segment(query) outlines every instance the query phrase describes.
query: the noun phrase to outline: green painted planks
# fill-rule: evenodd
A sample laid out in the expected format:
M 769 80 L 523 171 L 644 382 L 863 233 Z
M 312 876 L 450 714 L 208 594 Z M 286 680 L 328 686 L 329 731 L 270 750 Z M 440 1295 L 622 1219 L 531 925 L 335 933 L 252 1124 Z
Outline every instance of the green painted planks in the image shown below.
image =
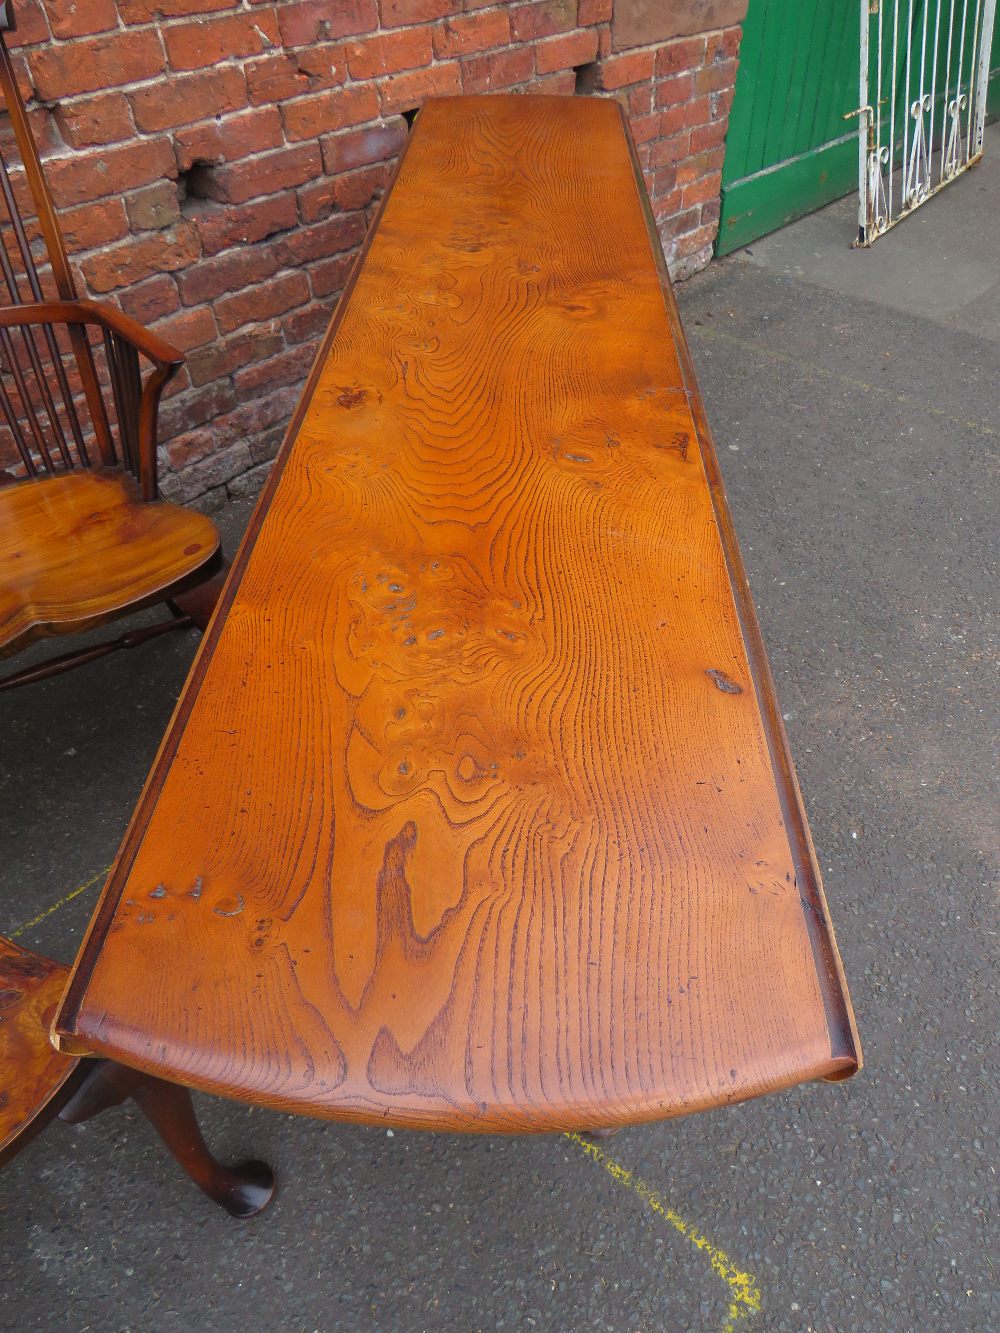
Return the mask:
M 782 164 L 767 172 L 745 179 L 725 188 L 722 215 L 716 249 L 717 255 L 725 255 L 850 192 L 857 184 L 857 139 L 853 136 Z

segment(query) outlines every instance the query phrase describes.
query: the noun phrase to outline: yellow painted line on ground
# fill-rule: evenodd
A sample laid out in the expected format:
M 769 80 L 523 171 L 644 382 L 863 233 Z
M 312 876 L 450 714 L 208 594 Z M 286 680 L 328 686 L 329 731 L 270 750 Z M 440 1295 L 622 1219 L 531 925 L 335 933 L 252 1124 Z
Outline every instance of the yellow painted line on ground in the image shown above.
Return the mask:
M 82 884 L 75 888 L 55 903 L 45 909 L 37 916 L 18 927 L 12 934 L 12 938 L 17 938 L 52 915 L 99 882 L 103 881 L 110 870 L 110 866 L 100 870 Z
M 725 1252 L 694 1226 L 683 1218 L 647 1183 L 609 1156 L 593 1142 L 576 1133 L 568 1133 L 564 1136 L 581 1148 L 588 1157 L 601 1166 L 617 1183 L 630 1190 L 653 1212 L 667 1222 L 692 1245 L 708 1258 L 713 1270 L 727 1288 L 730 1303 L 720 1333 L 730 1333 L 740 1321 L 751 1318 L 761 1311 L 761 1297 L 754 1275 L 739 1269 Z
M 718 329 L 709 329 L 703 325 L 692 329 L 689 335 L 693 341 L 702 338 L 712 341 L 722 341 L 738 347 L 755 356 L 761 356 L 889 399 L 902 405 L 939 417 L 963 428 L 992 437 L 999 433 L 993 426 L 983 421 L 958 417 L 942 409 L 918 400 L 910 395 L 852 376 L 836 372 L 812 362 Z

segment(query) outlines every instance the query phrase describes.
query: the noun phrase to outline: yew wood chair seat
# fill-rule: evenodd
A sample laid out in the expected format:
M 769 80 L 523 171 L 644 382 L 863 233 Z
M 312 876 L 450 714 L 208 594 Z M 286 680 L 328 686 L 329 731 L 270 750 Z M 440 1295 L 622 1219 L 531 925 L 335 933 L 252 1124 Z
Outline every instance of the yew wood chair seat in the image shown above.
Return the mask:
M 270 1202 L 274 1187 L 273 1173 L 264 1163 L 253 1161 L 228 1169 L 212 1159 L 199 1133 L 188 1091 L 107 1061 L 83 1060 L 56 1052 L 48 1033 L 68 976 L 67 967 L 27 950 L 0 935 L 0 1166 L 7 1162 L 56 1116 L 76 1124 L 131 1098 L 145 1114 L 185 1171 L 207 1194 L 235 1217 L 252 1217 Z
M 193 578 L 219 551 L 219 534 L 207 517 L 163 501 L 143 502 L 136 481 L 126 473 L 103 470 L 79 471 L 0 489 L 0 656 L 5 656 L 44 636 L 85 630 L 142 606 L 161 601 Z

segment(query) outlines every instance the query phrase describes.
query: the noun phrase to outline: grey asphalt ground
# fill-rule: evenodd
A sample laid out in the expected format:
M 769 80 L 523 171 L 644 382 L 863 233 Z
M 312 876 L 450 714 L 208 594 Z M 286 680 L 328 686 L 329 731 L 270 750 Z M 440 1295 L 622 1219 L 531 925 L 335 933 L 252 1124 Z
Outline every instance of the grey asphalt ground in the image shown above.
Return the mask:
M 838 229 L 830 210 L 695 277 L 678 291 L 788 727 L 865 1046 L 867 1068 L 848 1084 L 810 1086 L 729 1110 L 625 1132 L 601 1147 L 632 1176 L 617 1175 L 565 1137 L 468 1138 L 338 1127 L 198 1098 L 207 1137 L 220 1154 L 264 1154 L 280 1172 L 280 1193 L 268 1214 L 237 1225 L 197 1195 L 134 1113 L 116 1110 L 77 1130 L 55 1124 L 0 1175 L 0 1328 L 9 1329 L 455 1330 L 774 1330 L 888 1333 L 1000 1329 L 995 1221 L 997 1178 L 997 500 L 1000 178 L 984 168 L 952 187 L 950 208 L 991 268 L 958 264 L 946 300 L 918 298 L 921 271 L 940 293 L 944 251 L 915 218 L 865 256 L 845 250 L 854 228 Z M 197 641 L 187 632 L 0 699 L 1 930 L 69 960 L 99 892 L 95 883 L 53 912 L 50 908 L 109 864 L 177 695 Z M 749 1309 L 734 1271 L 752 1273 L 761 1309 Z M 249 516 L 245 503 L 220 515 L 230 539 Z

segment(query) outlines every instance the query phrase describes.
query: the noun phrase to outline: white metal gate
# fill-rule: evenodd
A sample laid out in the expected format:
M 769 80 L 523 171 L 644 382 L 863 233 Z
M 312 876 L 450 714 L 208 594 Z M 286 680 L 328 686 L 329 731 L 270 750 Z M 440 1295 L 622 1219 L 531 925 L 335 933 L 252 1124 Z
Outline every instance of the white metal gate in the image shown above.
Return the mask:
M 989 65 L 996 0 L 860 0 L 860 108 L 852 115 L 859 115 L 859 247 L 868 245 L 981 158 Z

